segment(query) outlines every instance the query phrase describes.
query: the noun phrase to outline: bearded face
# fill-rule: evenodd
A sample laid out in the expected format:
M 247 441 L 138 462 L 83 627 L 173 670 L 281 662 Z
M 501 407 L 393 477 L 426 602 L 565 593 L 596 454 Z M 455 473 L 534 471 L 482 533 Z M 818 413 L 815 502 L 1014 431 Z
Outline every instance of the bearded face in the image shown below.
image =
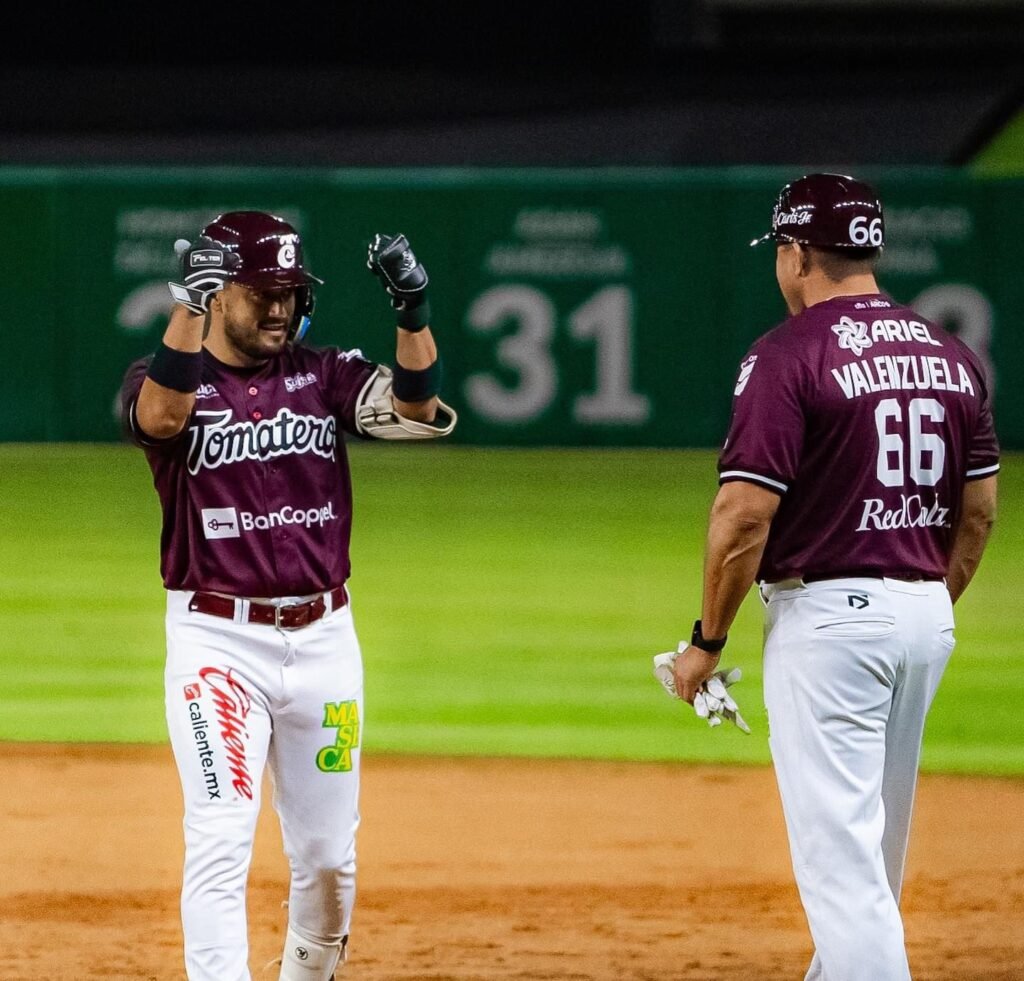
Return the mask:
M 296 302 L 295 289 L 287 286 L 259 290 L 230 282 L 218 296 L 222 320 L 223 335 L 228 345 L 243 364 L 252 365 L 262 363 L 281 353 L 287 344 L 289 327 L 294 316 Z

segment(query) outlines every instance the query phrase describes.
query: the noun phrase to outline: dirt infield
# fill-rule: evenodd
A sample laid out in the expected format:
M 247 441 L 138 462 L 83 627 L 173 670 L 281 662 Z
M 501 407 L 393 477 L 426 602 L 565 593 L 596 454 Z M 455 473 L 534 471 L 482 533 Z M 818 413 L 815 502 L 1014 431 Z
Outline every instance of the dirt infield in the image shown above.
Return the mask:
M 772 771 L 666 765 L 369 757 L 364 760 L 363 823 L 359 836 L 360 883 L 350 962 L 343 976 L 351 981 L 538 979 L 568 980 L 801 979 L 811 945 L 793 883 Z M 0 828 L 0 981 L 184 978 L 177 904 L 181 861 L 180 794 L 168 748 L 0 744 Z M 1004 981 L 1024 977 L 1024 834 L 1024 781 L 923 777 L 903 903 L 910 955 L 916 981 Z M 259 828 L 249 897 L 252 975 L 279 953 L 285 919 L 286 870 L 274 815 L 267 802 Z

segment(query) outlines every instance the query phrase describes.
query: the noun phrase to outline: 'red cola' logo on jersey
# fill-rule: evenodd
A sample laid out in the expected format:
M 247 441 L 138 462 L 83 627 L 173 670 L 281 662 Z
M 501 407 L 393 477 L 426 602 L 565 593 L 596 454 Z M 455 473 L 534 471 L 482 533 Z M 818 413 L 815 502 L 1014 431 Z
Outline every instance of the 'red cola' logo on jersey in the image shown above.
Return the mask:
M 244 420 L 231 424 L 232 410 L 197 411 L 190 427 L 191 441 L 187 462 L 189 472 L 194 475 L 202 469 L 211 469 L 246 460 L 265 461 L 282 455 L 313 453 L 325 459 L 334 460 L 336 445 L 336 423 L 334 418 L 309 415 L 298 415 L 283 407 L 274 418 L 257 421 Z

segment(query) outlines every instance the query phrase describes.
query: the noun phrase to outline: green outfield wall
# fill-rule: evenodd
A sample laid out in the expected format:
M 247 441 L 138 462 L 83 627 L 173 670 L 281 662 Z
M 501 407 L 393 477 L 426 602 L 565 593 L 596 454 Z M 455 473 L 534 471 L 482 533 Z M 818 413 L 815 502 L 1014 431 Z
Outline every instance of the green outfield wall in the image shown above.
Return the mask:
M 766 230 L 779 184 L 801 173 L 796 169 L 383 170 L 156 168 L 0 169 L 0 260 L 7 277 L 0 311 L 8 371 L 0 441 L 116 441 L 115 396 L 126 364 L 156 347 L 170 307 L 166 281 L 176 275 L 173 240 L 191 236 L 220 210 L 267 209 L 291 219 L 305 236 L 308 266 L 322 279 L 310 342 L 362 348 L 369 358 L 388 360 L 393 354 L 393 324 L 385 298 L 365 266 L 366 243 L 376 231 L 406 233 L 431 276 L 431 306 L 446 365 L 446 396 L 461 413 L 458 442 L 503 445 L 717 446 L 724 433 L 735 369 L 750 341 L 783 317 L 771 249 L 748 249 L 748 241 Z M 1024 179 L 989 179 L 959 170 L 858 171 L 877 186 L 886 205 L 889 241 L 880 277 L 887 291 L 959 333 L 980 354 L 992 372 L 1000 437 L 1006 447 L 1024 447 L 1024 395 L 1013 381 L 1012 366 L 1022 364 Z

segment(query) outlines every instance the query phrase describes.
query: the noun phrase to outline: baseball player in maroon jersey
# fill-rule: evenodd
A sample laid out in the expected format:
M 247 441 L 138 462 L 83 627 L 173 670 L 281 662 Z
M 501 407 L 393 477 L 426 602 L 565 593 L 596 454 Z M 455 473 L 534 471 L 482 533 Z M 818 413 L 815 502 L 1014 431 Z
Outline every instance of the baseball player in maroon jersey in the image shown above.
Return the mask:
M 882 207 L 873 189 L 845 175 L 810 174 L 782 188 L 766 240 L 776 245 L 776 274 L 790 317 L 755 343 L 740 366 L 729 429 L 719 463 L 720 487 L 709 518 L 702 610 L 690 642 L 674 660 L 676 691 L 690 703 L 714 672 L 739 605 L 756 579 L 766 608 L 764 683 L 772 755 L 784 810 L 796 879 L 816 949 L 806 981 L 902 981 L 910 976 L 898 906 L 925 718 L 954 644 L 953 608 L 979 564 L 995 514 L 998 455 L 987 382 L 977 358 L 962 342 L 880 291 L 873 271 L 885 237 Z
M 121 393 L 126 432 L 144 451 L 162 507 L 161 572 L 167 590 L 165 699 L 170 738 L 184 794 L 185 860 L 181 901 L 187 975 L 193 981 L 249 980 L 246 911 L 246 885 L 265 765 L 269 765 L 291 875 L 287 931 L 279 977 L 288 981 L 328 981 L 345 957 L 354 899 L 363 687 L 361 658 L 347 589 L 352 499 L 344 436 L 417 440 L 451 433 L 456 415 L 438 399 L 441 367 L 428 324 L 427 275 L 403 236 L 377 236 L 369 248 L 368 264 L 391 296 L 397 319 L 397 359 L 392 367 L 370 363 L 358 350 L 314 349 L 300 343 L 313 310 L 316 279 L 305 266 L 297 230 L 278 217 L 258 211 L 218 215 L 193 243 L 175 243 L 183 267 L 180 282 L 168 284 L 176 303 L 158 351 L 128 368 Z

